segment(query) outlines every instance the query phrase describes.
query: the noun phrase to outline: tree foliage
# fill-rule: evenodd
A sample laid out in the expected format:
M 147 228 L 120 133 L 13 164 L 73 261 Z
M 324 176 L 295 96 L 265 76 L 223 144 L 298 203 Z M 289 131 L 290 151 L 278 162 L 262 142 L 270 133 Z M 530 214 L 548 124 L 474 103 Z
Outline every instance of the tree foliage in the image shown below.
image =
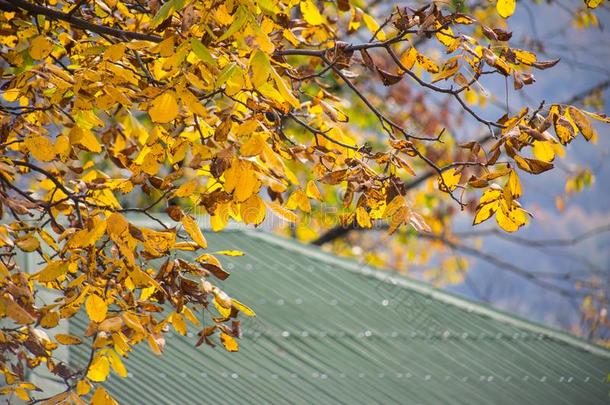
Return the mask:
M 0 368 L 8 384 L 2 392 L 28 400 L 36 387 L 25 379 L 26 368 L 45 367 L 65 381 L 66 389 L 48 402 L 79 402 L 91 391 L 93 404 L 114 402 L 103 388 L 95 387 L 110 374 L 128 375 L 122 360 L 139 343 L 161 355 L 169 327 L 184 335 L 189 327 L 199 329 L 199 344 L 219 342 L 227 351 L 238 351 L 239 316 L 254 316 L 254 311 L 213 284 L 228 277 L 219 257 L 241 253 L 230 250 L 208 253 L 206 239 L 193 212 L 203 212 L 217 232 L 231 220 L 257 226 L 268 216 L 296 224 L 304 213 L 312 213 L 309 226 L 299 224 L 296 229 L 306 232 L 326 227 L 327 213 L 320 206 L 343 207 L 334 216 L 345 226 L 369 228 L 383 222 L 391 233 L 410 228 L 425 234 L 439 235 L 448 221 L 445 214 L 424 209 L 424 202 L 409 193 L 416 185 L 437 183 L 433 198 L 448 201 L 462 209 L 470 207 L 464 196 L 478 196 L 473 208 L 474 225 L 494 219 L 502 230 L 513 233 L 529 221 L 529 211 L 518 202 L 524 193 L 519 177 L 553 170 L 555 156 L 578 136 L 593 142 L 597 136 L 591 121 L 610 122 L 606 116 L 569 105 L 540 103 L 500 117 L 483 117 L 474 106 L 483 100 L 481 81 L 489 76 L 511 81 L 515 90 L 534 84 L 534 72 L 550 69 L 559 61 L 541 59 L 533 51 L 514 47 L 505 21 L 515 10 L 515 1 L 498 0 L 495 6 L 476 13 L 440 2 L 413 7 L 387 7 L 374 15 L 364 3 L 353 1 L 320 2 L 312 0 L 235 0 L 223 2 L 203 0 L 73 0 L 0 0 L 1 57 L 0 200 L 4 222 L 0 226 L 0 316 L 9 324 L 0 330 Z M 438 116 L 424 101 L 410 105 L 384 104 L 384 95 L 407 84 L 446 98 L 463 112 Z M 91 355 L 83 369 L 75 369 L 53 356 L 59 345 L 87 345 Z M 45 332 L 83 310 L 91 321 L 83 337 Z M 458 144 L 449 128 L 464 115 L 478 124 L 483 133 Z M 30 275 L 14 260 L 20 251 L 41 262 L 41 270 Z M 43 287 L 59 295 L 53 302 L 42 302 L 38 296 Z M 194 263 L 177 257 L 178 251 L 201 251 Z M 150 217 L 160 225 L 154 229 L 138 225 L 137 217 Z M 423 42 L 435 43 L 443 52 L 430 52 Z M 172 221 L 168 224 L 154 215 L 164 210 Z M 586 1 L 587 6 L 596 7 L 600 1 Z

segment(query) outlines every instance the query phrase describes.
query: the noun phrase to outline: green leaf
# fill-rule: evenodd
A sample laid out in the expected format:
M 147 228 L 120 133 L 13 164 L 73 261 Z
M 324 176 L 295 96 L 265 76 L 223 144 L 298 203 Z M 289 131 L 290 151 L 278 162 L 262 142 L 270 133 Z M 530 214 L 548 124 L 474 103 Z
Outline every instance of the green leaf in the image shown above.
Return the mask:
M 191 48 L 193 52 L 200 60 L 209 65 L 213 67 L 217 67 L 217 63 L 205 45 L 200 41 L 196 38 L 191 38 L 190 45 L 191 43 Z
M 168 16 L 176 10 L 175 0 L 169 0 L 159 9 L 157 13 L 153 18 L 150 23 L 150 28 L 155 28 L 168 18 Z

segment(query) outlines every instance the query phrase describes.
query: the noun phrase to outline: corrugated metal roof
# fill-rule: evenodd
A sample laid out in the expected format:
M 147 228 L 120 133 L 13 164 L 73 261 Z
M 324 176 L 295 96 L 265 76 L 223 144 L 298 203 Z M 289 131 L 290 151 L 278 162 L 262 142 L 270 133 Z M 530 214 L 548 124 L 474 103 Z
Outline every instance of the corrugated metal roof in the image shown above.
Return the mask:
M 124 379 L 112 376 L 106 385 L 111 394 L 123 404 L 170 404 L 226 402 L 233 403 L 371 403 L 468 404 L 584 404 L 607 403 L 610 387 L 606 383 L 610 365 L 610 352 L 563 333 L 551 330 L 410 280 L 399 278 L 334 257 L 319 250 L 261 232 L 245 231 L 228 231 L 206 235 L 211 249 L 238 249 L 246 252 L 246 256 L 225 258 L 225 268 L 234 270 L 226 285 L 227 292 L 254 308 L 259 317 L 243 323 L 244 334 L 238 353 L 230 353 L 221 348 L 195 347 L 196 329 L 189 338 L 170 333 L 163 357 L 157 357 L 143 344 L 125 360 L 130 376 Z M 74 352 L 70 361 L 85 361 L 84 355 Z M 77 322 L 72 326 L 84 327 Z

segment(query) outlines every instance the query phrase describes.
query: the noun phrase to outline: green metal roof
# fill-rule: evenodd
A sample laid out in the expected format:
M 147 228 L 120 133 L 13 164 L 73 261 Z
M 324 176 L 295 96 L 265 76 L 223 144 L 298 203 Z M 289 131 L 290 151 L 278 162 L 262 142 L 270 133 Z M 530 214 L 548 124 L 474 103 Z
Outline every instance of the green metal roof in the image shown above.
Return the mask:
M 325 253 L 321 250 L 261 232 L 236 230 L 206 234 L 211 249 L 238 249 L 247 253 L 244 257 L 227 257 L 223 265 L 233 272 L 225 284 L 227 292 L 254 308 L 259 317 L 241 324 L 244 332 L 238 353 L 230 353 L 221 348 L 194 347 L 197 331 L 190 328 L 189 338 L 169 333 L 163 357 L 156 357 L 144 343 L 136 348 L 126 361 L 130 376 L 124 379 L 113 375 L 105 386 L 122 404 L 246 403 L 372 403 L 455 404 L 582 404 L 608 403 L 610 388 L 606 381 L 610 368 L 610 352 L 563 333 L 542 327 L 411 280 L 395 277 Z M 85 362 L 85 354 L 73 352 L 70 361 Z M 72 327 L 82 328 L 83 324 L 76 320 Z

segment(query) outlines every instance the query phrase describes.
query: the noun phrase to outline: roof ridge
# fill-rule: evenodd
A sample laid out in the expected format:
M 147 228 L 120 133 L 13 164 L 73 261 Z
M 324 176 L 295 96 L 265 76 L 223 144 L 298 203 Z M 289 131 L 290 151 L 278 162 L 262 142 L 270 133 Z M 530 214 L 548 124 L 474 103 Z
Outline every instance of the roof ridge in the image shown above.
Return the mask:
M 562 342 L 582 349 L 599 356 L 610 358 L 610 351 L 596 344 L 588 342 L 578 337 L 562 331 L 521 318 L 517 315 L 479 303 L 453 293 L 441 290 L 425 283 L 398 275 L 390 275 L 390 272 L 366 265 L 361 265 L 349 259 L 337 257 L 325 252 L 319 247 L 304 244 L 298 241 L 285 238 L 265 231 L 246 229 L 239 229 L 238 231 L 265 241 L 286 249 L 305 254 L 327 263 L 339 266 L 349 271 L 390 283 L 415 291 L 429 297 L 469 312 L 488 317 L 495 320 L 530 332 L 544 335 Z

